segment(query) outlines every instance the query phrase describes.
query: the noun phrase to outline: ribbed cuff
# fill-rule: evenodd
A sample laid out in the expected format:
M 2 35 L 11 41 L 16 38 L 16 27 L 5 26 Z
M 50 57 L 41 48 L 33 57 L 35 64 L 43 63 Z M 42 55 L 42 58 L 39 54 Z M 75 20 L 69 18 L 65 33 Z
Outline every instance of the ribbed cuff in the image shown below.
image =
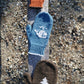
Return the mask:
M 29 49 L 28 53 L 31 54 L 35 55 L 44 56 L 44 47 L 42 46 L 35 45 L 31 45 L 29 48 Z

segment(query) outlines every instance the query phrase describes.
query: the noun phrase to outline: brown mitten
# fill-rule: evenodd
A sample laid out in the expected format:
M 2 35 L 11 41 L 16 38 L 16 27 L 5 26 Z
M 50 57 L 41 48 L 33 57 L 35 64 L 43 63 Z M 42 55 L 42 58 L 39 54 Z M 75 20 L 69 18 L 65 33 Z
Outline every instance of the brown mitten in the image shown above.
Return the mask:
M 29 73 L 25 72 L 24 75 L 24 80 L 25 84 L 32 84 L 31 77 Z
M 48 61 L 40 61 L 36 66 L 33 76 L 33 78 L 31 78 L 31 76 L 27 73 L 24 74 L 25 82 L 27 84 L 56 84 L 57 80 L 57 70 L 56 66 L 52 63 Z

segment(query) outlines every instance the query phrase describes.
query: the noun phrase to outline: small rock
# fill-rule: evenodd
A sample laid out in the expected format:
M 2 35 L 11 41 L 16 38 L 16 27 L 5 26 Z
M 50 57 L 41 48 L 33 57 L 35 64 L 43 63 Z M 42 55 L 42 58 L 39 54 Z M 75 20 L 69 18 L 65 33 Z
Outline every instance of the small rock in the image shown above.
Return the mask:
M 10 68 L 14 67 L 12 66 L 11 64 Z
M 84 84 L 84 78 L 83 78 L 81 79 L 80 80 L 80 84 Z
M 28 43 L 28 40 L 25 42 Z
M 22 36 L 19 36 L 19 39 L 22 39 Z
M 25 55 L 25 52 L 22 52 L 22 55 Z

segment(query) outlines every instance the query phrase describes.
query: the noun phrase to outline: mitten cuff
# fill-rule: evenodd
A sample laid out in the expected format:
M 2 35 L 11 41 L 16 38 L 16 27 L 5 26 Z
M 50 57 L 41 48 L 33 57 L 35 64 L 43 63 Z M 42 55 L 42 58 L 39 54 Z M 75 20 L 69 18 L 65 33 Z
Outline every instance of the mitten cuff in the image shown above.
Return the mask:
M 35 55 L 44 56 L 44 47 L 42 46 L 35 45 L 31 45 L 29 48 L 29 52 L 27 53 Z

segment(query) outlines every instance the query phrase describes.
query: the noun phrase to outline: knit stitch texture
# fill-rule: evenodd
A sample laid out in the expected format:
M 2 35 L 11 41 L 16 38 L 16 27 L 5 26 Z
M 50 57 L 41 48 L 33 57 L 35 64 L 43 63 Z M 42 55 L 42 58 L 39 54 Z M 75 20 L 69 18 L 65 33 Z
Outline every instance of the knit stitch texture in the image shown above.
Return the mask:
M 52 16 L 48 13 L 44 12 L 39 13 L 36 17 L 35 20 L 35 21 L 32 27 L 30 26 L 32 25 L 27 25 L 26 29 L 29 42 L 29 53 L 32 54 L 37 55 L 44 56 L 44 51 L 49 39 L 51 31 L 53 24 L 53 20 Z

